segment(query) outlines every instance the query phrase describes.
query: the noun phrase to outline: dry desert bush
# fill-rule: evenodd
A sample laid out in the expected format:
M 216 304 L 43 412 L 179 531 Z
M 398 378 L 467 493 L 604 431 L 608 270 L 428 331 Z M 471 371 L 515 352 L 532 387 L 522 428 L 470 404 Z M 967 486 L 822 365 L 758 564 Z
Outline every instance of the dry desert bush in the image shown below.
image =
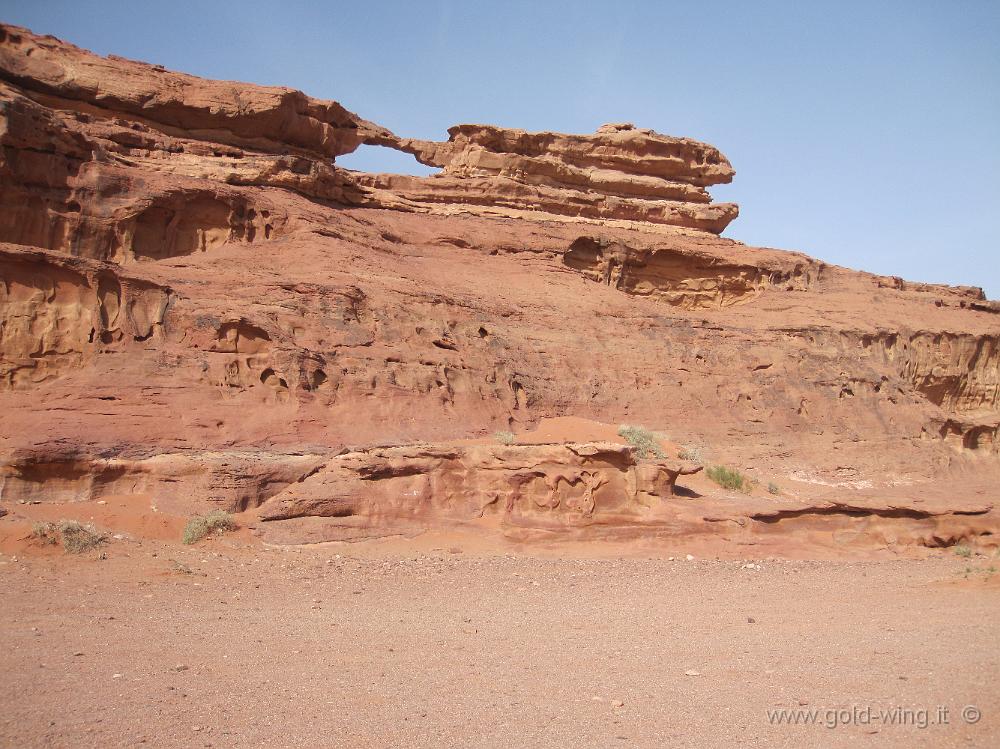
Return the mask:
M 224 532 L 235 529 L 236 525 L 230 514 L 222 510 L 214 510 L 204 515 L 196 515 L 189 520 L 183 532 L 182 540 L 184 544 L 193 544 L 211 534 Z
M 752 481 L 746 476 L 736 469 L 726 466 L 711 466 L 706 470 L 706 474 L 709 478 L 720 486 L 727 489 L 735 491 L 749 492 L 752 488 Z
M 662 459 L 664 455 L 653 432 L 641 426 L 627 425 L 621 425 L 617 433 L 635 449 L 636 456 L 641 459 L 653 457 Z
M 47 522 L 36 523 L 32 530 L 32 536 L 43 543 L 54 545 L 61 542 L 65 551 L 77 554 L 93 549 L 107 541 L 107 536 L 93 528 L 72 520 L 61 520 L 57 523 Z

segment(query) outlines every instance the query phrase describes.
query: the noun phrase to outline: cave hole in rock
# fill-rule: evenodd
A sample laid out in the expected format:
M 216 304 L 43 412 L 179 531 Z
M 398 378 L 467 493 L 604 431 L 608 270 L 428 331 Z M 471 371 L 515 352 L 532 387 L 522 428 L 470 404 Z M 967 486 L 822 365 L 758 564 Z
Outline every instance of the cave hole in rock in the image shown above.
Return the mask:
M 260 375 L 260 381 L 264 384 L 276 389 L 288 390 L 288 386 L 287 382 L 284 378 L 277 374 L 273 368 L 267 367 Z
M 310 389 L 314 391 L 318 389 L 329 380 L 325 372 L 321 369 L 316 369 L 312 374 L 310 380 Z
M 426 166 L 417 161 L 415 157 L 410 154 L 385 146 L 360 145 L 354 152 L 336 157 L 336 166 L 351 170 L 372 173 L 394 174 L 421 177 L 431 176 L 440 172 L 439 168 Z
M 220 246 L 229 240 L 232 232 L 230 225 L 230 206 L 222 201 L 206 196 L 198 196 L 174 203 L 152 205 L 135 217 L 132 251 L 135 257 L 142 260 L 158 260 L 210 250 Z

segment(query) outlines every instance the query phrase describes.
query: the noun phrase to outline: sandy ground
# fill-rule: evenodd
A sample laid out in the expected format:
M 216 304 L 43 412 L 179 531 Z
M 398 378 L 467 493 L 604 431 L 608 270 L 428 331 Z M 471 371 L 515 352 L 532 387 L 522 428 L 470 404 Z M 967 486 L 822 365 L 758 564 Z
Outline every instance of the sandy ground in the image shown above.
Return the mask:
M 1000 598 L 1000 560 L 983 558 L 885 561 L 759 561 L 752 570 L 743 561 L 657 558 L 558 558 L 509 553 L 432 539 L 307 548 L 266 549 L 239 534 L 187 547 L 163 539 L 126 537 L 80 557 L 25 545 L 21 528 L 6 518 L 1 570 L 0 669 L 4 673 L 0 742 L 4 747 L 371 746 L 440 747 L 891 746 L 1000 746 Z M 776 725 L 768 710 L 814 710 L 815 725 Z

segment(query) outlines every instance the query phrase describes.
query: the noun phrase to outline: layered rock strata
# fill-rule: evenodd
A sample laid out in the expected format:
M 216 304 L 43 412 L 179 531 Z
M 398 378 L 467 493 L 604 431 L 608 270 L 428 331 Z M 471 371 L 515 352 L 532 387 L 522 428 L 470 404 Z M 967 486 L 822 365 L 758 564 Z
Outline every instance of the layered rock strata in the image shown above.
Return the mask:
M 143 63 L 97 56 L 50 37 L 3 25 L 0 38 L 0 500 L 91 501 L 107 493 L 149 495 L 157 506 L 188 514 L 213 506 L 262 512 L 259 532 L 281 542 L 361 537 L 455 525 L 521 538 L 702 537 L 738 546 L 786 536 L 817 544 L 894 548 L 995 544 L 995 485 L 1000 476 L 1000 308 L 978 289 L 912 283 L 832 266 L 799 253 L 751 247 L 717 235 L 736 214 L 736 206 L 713 203 L 705 188 L 731 180 L 733 167 L 713 146 L 620 124 L 587 135 L 533 133 L 482 125 L 458 125 L 441 143 L 401 138 L 336 104 L 290 90 L 200 79 Z M 334 160 L 363 144 L 394 147 L 442 170 L 436 176 L 371 175 L 341 169 Z M 728 493 L 698 474 L 685 476 L 676 496 L 668 491 L 682 446 L 702 464 L 732 465 L 753 481 L 749 495 Z M 642 424 L 670 435 L 666 462 L 636 460 L 615 433 L 621 422 Z M 555 417 L 589 418 L 591 426 L 509 447 L 459 441 L 510 430 L 522 438 Z
M 416 204 L 455 204 L 539 211 L 582 218 L 631 220 L 693 228 L 719 234 L 739 214 L 736 204 L 713 204 L 705 186 L 730 182 L 735 172 L 728 161 L 715 147 L 690 139 L 667 136 L 629 124 L 604 125 L 591 135 L 570 135 L 548 132 L 534 133 L 485 125 L 458 125 L 449 129 L 449 140 L 443 143 L 374 135 L 366 139 L 366 143 L 389 146 L 412 154 L 423 164 L 442 168 L 440 174 L 428 179 L 391 175 L 371 175 L 357 178 L 361 184 L 394 192 Z

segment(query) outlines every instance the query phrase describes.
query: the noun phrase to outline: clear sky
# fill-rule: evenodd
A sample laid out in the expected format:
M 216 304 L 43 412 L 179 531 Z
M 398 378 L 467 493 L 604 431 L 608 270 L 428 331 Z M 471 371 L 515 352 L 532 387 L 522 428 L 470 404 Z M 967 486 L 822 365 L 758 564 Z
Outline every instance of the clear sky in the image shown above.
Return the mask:
M 203 76 L 296 87 L 313 96 L 336 99 L 350 109 L 405 136 L 442 140 L 452 123 L 483 122 L 527 129 L 587 133 L 606 122 L 628 121 L 666 133 L 697 138 L 719 146 L 738 171 L 732 185 L 713 187 L 715 199 L 739 202 L 742 213 L 725 235 L 754 244 L 800 250 L 830 262 L 916 280 L 983 286 L 990 298 L 1000 298 L 1000 129 L 1000 0 L 820 1 L 803 0 L 684 2 L 461 2 L 457 0 L 352 2 L 133 0 L 126 2 L 0 0 L 0 19 L 60 37 L 103 54 L 115 53 Z M 401 162 L 368 150 L 338 160 L 346 167 L 417 172 L 413 159 Z

